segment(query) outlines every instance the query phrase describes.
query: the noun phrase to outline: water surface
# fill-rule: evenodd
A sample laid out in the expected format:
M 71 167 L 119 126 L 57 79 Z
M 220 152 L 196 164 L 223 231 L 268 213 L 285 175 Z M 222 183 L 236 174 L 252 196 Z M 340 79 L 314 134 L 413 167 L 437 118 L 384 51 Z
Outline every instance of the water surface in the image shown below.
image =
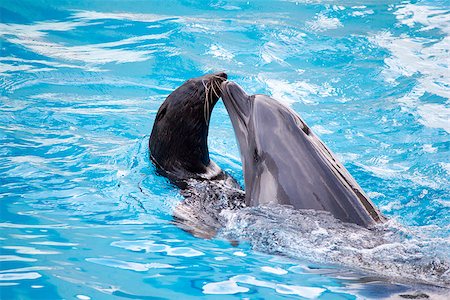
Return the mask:
M 379 298 L 418 293 L 441 294 L 447 291 L 422 284 L 449 284 L 450 191 L 450 82 L 449 78 L 450 8 L 447 1 L 201 1 L 114 1 L 5 1 L 0 2 L 0 149 L 1 261 L 0 282 L 2 299 L 190 299 L 196 297 L 216 299 L 242 299 L 308 298 L 331 299 Z M 328 222 L 326 217 L 296 214 L 282 209 L 252 210 L 223 215 L 230 221 L 220 237 L 208 241 L 195 238 L 171 224 L 171 211 L 182 198 L 178 190 L 157 174 L 149 161 L 147 143 L 156 112 L 167 95 L 186 80 L 212 71 L 225 71 L 249 92 L 268 94 L 294 108 L 340 159 L 391 222 L 375 235 Z M 221 101 L 213 111 L 209 142 L 211 156 L 221 167 L 243 182 L 242 169 L 232 127 Z M 226 237 L 240 238 L 241 242 L 234 247 Z

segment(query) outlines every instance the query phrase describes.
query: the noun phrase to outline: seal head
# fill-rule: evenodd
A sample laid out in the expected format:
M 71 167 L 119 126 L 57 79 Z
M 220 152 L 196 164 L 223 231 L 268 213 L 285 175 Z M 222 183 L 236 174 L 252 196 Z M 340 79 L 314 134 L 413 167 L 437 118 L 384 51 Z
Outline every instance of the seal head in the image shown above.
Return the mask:
M 223 73 L 216 73 L 188 80 L 169 95 L 161 106 L 156 116 L 149 143 L 150 155 L 151 159 L 161 173 L 170 179 L 176 181 L 190 179 L 211 179 L 220 175 L 222 171 L 215 163 L 210 161 L 207 140 L 211 111 L 221 95 L 220 88 L 221 83 L 227 80 L 227 75 Z

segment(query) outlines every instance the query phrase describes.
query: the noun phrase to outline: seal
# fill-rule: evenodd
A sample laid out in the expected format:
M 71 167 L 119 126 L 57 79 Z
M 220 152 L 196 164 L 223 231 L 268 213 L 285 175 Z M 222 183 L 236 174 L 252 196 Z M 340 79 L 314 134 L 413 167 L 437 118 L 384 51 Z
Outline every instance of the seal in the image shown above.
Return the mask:
M 207 141 L 211 113 L 220 96 L 220 84 L 227 79 L 227 75 L 223 73 L 216 73 L 188 80 L 170 94 L 163 103 L 158 110 L 149 141 L 150 158 L 161 174 L 167 177 L 177 185 L 182 185 L 187 179 L 222 179 L 228 176 L 210 159 Z
M 328 211 L 336 218 L 346 222 L 368 227 L 384 220 L 382 215 L 350 174 L 325 144 L 319 139 L 296 113 L 276 100 L 265 95 L 247 95 L 243 89 L 233 82 L 225 81 L 222 85 L 222 98 L 231 120 L 239 145 L 243 167 L 245 186 L 245 201 L 248 206 L 279 204 L 292 206 L 296 209 L 310 209 Z
M 159 174 L 165 176 L 174 184 L 180 188 L 185 200 L 176 207 L 174 213 L 175 222 L 181 227 L 197 236 L 204 237 L 214 236 L 217 228 L 221 226 L 218 215 L 222 209 L 242 206 L 244 201 L 244 193 L 235 179 L 224 171 L 210 159 L 207 141 L 211 114 L 214 107 L 221 95 L 221 83 L 227 80 L 227 73 L 215 73 L 188 80 L 170 94 L 161 105 L 156 115 L 149 142 L 150 158 Z

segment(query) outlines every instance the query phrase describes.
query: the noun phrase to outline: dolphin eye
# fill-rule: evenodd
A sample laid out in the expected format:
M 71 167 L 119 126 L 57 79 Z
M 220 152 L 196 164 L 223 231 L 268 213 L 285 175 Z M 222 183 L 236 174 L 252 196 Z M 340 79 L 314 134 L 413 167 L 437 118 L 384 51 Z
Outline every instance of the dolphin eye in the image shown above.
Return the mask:
M 253 154 L 253 158 L 255 162 L 258 162 L 259 161 L 259 157 L 257 149 L 255 147 Z

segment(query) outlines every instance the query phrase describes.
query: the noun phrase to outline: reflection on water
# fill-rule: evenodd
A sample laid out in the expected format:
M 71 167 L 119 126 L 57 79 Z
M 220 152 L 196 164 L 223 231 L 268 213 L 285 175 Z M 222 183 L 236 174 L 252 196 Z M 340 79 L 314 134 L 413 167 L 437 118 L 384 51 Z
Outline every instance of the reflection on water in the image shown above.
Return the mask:
M 450 7 L 440 0 L 362 3 L 351 0 L 337 3 L 326 1 L 209 1 L 199 5 L 190 1 L 169 1 L 163 5 L 145 2 L 63 1 L 3 1 L 0 5 L 0 184 L 1 226 L 0 281 L 2 299 L 98 299 L 131 298 L 137 299 L 243 298 L 259 299 L 292 298 L 346 299 L 369 298 L 444 296 L 449 290 L 422 284 L 448 285 L 450 162 L 449 45 Z M 291 212 L 282 208 L 246 210 L 222 215 L 229 222 L 216 240 L 197 239 L 171 224 L 171 211 L 182 198 L 177 189 L 156 173 L 148 158 L 148 137 L 158 107 L 170 92 L 188 78 L 223 69 L 249 92 L 269 94 L 294 108 L 338 156 L 383 212 L 394 220 L 374 233 L 328 221 L 326 217 Z M 212 116 L 209 142 L 212 159 L 242 182 L 243 177 L 233 131 L 223 104 L 219 102 Z M 236 238 L 241 241 L 235 247 L 227 240 Z

